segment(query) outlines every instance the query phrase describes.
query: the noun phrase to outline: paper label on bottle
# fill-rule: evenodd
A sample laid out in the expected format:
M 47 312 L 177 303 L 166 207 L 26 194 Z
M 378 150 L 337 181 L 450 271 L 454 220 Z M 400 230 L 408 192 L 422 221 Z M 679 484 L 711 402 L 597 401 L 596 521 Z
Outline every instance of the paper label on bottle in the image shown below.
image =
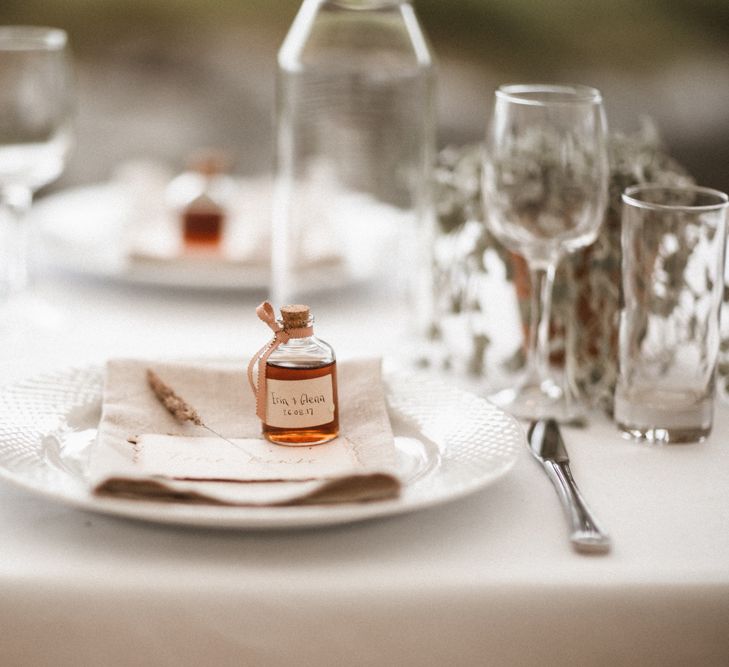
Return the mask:
M 266 405 L 266 422 L 269 426 L 285 428 L 301 428 L 319 426 L 333 421 L 335 408 L 333 394 L 332 376 L 329 374 L 321 377 L 303 380 L 279 380 L 267 378 L 266 383 L 267 390 Z

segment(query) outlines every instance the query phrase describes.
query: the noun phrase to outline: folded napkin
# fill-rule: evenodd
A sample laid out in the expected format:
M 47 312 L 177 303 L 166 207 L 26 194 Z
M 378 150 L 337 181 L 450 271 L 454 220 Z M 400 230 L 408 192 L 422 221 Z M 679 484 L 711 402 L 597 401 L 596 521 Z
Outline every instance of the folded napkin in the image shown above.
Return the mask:
M 288 447 L 269 443 L 260 436 L 261 424 L 255 414 L 254 399 L 247 383 L 243 362 L 212 362 L 178 363 L 123 359 L 107 362 L 102 414 L 96 442 L 90 455 L 89 478 L 95 494 L 137 498 L 231 505 L 280 505 L 367 501 L 395 497 L 399 492 L 394 441 L 387 413 L 379 360 L 367 359 L 337 363 L 341 436 L 329 443 L 308 447 Z M 150 369 L 197 411 L 205 425 L 220 435 L 189 422 L 179 423 L 162 405 L 147 384 L 146 371 Z

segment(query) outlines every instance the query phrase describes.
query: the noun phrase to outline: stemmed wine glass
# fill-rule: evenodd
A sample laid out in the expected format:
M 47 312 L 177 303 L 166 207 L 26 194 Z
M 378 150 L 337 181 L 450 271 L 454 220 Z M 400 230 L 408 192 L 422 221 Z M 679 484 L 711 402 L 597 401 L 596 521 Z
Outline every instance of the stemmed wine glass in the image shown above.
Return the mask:
M 67 34 L 61 29 L 28 26 L 0 26 L 0 263 L 0 295 L 7 309 L 9 301 L 17 302 L 27 290 L 29 279 L 29 234 L 27 216 L 35 191 L 55 180 L 62 172 L 71 143 L 74 100 L 72 75 L 67 49 Z
M 520 84 L 502 86 L 496 91 L 494 107 L 487 137 L 483 176 L 486 223 L 493 234 L 509 249 L 523 256 L 529 266 L 532 288 L 532 312 L 525 377 L 517 387 L 504 390 L 491 399 L 518 417 L 529 419 L 550 417 L 567 422 L 581 415 L 580 407 L 563 375 L 550 368 L 549 329 L 553 282 L 557 265 L 563 256 L 591 244 L 597 236 L 607 202 L 608 170 L 605 116 L 600 92 L 593 88 L 575 85 Z

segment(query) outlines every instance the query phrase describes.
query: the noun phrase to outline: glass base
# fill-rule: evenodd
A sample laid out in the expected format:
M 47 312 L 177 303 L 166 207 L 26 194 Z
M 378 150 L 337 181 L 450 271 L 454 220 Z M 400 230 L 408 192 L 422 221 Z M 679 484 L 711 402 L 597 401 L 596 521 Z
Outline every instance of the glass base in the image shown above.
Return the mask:
M 333 428 L 328 429 L 324 427 L 305 428 L 297 430 L 295 429 L 284 429 L 272 427 L 264 425 L 263 430 L 263 435 L 265 439 L 275 444 L 286 446 L 300 447 L 308 447 L 326 443 L 331 441 L 338 437 L 339 433 L 338 426 Z
M 615 394 L 614 418 L 618 427 L 626 437 L 657 444 L 701 442 L 711 433 L 713 417 L 713 401 L 711 396 L 696 391 L 655 388 L 626 391 L 619 386 Z
M 490 401 L 519 419 L 528 420 L 552 418 L 561 423 L 568 423 L 583 422 L 585 415 L 584 407 L 566 392 L 558 383 L 550 378 L 539 383 L 533 383 L 527 382 L 515 388 L 505 389 L 488 397 Z
M 711 431 L 711 427 L 678 428 L 661 428 L 653 427 L 647 428 L 632 426 L 617 422 L 617 426 L 625 437 L 632 439 L 658 444 L 681 444 L 702 442 L 709 436 Z

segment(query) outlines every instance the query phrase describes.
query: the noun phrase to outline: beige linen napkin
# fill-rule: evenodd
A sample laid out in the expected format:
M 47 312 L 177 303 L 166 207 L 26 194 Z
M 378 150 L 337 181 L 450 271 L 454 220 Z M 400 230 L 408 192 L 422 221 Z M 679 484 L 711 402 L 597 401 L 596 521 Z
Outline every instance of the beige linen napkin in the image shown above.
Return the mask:
M 330 443 L 309 447 L 286 447 L 269 443 L 260 437 L 260 425 L 242 362 L 193 362 L 179 363 L 121 359 L 107 363 L 101 424 L 90 459 L 89 478 L 96 494 L 197 503 L 240 505 L 278 505 L 367 501 L 395 497 L 399 492 L 394 441 L 386 409 L 379 359 L 338 362 L 340 437 Z M 196 409 L 205 424 L 225 438 L 218 437 L 191 422 L 179 423 L 160 403 L 147 385 L 146 370 L 150 367 L 170 387 Z

